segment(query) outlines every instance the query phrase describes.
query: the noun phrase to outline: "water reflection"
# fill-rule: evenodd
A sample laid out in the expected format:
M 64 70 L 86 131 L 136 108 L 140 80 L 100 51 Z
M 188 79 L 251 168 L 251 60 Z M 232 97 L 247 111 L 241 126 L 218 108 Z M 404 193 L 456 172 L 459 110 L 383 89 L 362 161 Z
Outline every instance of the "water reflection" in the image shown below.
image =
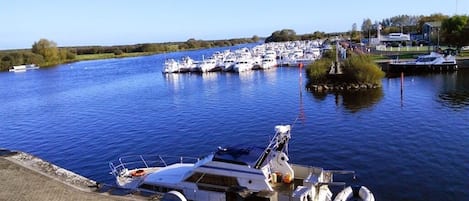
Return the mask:
M 450 108 L 457 109 L 461 109 L 465 108 L 469 106 L 469 79 L 466 78 L 469 76 L 469 70 L 465 69 L 466 70 L 462 70 L 455 72 L 451 73 L 442 75 L 442 85 L 440 93 L 438 95 L 438 101 L 445 106 Z
M 264 75 L 266 79 L 267 83 L 272 84 L 276 82 L 277 78 L 277 69 L 275 68 L 272 68 L 268 69 L 262 70 L 262 72 Z
M 363 109 L 369 108 L 380 102 L 384 94 L 382 88 L 375 88 L 377 89 L 372 89 L 352 91 L 346 91 L 348 90 L 337 92 L 321 92 L 311 91 L 313 97 L 318 100 L 322 101 L 327 99 L 328 96 L 334 96 L 336 106 L 342 105 L 347 110 L 353 113 L 357 112 Z
M 206 83 L 216 81 L 218 78 L 219 73 L 217 72 L 205 72 L 207 73 L 202 73 L 201 76 L 205 84 Z
M 253 80 L 255 71 L 245 71 L 243 72 L 239 72 L 239 78 L 242 84 L 243 83 L 249 83 Z
M 165 73 L 167 74 L 163 74 L 163 76 L 166 81 L 165 83 L 167 83 L 171 86 L 173 87 L 174 91 L 177 91 L 183 88 L 184 88 L 184 83 L 182 79 L 182 76 L 184 75 L 173 73 Z

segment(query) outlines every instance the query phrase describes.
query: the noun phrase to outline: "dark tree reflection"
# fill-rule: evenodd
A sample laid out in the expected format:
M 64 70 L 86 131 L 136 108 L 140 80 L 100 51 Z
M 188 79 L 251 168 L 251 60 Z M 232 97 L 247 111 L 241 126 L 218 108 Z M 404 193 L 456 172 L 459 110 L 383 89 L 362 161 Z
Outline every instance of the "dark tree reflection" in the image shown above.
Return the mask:
M 438 95 L 438 101 L 445 106 L 450 108 L 457 109 L 463 109 L 469 107 L 469 69 L 465 69 L 453 73 L 444 75 L 442 84 L 441 91 Z
M 325 100 L 328 95 L 333 95 L 335 99 L 335 102 L 337 106 L 343 105 L 345 109 L 353 113 L 360 111 L 360 110 L 372 107 L 381 100 L 383 96 L 383 92 L 382 88 L 377 88 L 375 89 L 347 90 L 341 91 L 327 92 L 329 93 L 324 92 L 320 92 L 312 91 L 311 92 L 314 98 L 320 101 Z
M 373 106 L 381 100 L 383 96 L 383 92 L 382 88 L 378 88 L 374 89 L 371 89 L 355 91 L 345 91 L 341 93 L 342 99 L 342 103 L 345 109 L 349 110 L 351 112 L 357 112 L 362 109 L 369 108 Z

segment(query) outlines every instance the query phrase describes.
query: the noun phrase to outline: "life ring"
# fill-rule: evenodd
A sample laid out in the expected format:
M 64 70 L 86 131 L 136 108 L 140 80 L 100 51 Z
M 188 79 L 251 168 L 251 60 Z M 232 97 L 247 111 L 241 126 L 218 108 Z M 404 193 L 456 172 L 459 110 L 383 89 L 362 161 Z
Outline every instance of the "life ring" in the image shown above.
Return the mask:
M 131 173 L 131 176 L 138 177 L 145 175 L 145 171 L 141 169 L 134 171 Z

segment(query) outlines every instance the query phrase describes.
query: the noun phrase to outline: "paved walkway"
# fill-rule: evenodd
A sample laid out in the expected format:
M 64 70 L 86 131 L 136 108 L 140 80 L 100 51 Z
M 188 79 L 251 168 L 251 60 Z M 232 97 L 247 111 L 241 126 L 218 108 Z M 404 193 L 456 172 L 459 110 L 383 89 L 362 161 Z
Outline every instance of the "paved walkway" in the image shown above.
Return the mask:
M 121 196 L 114 196 L 107 193 L 100 193 L 96 192 L 95 182 L 64 169 L 27 154 L 21 152 L 17 153 L 9 153 L 9 151 L 0 149 L 0 201 L 62 201 L 75 200 L 79 201 L 94 200 L 112 201 L 139 200 L 149 200 L 149 198 L 145 198 L 133 195 Z

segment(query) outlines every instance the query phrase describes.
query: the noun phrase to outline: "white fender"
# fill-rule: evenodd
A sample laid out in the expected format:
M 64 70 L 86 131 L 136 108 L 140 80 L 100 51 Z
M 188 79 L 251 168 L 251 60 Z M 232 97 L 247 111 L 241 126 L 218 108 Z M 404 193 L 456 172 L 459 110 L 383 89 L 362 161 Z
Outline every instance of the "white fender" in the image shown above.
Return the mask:
M 372 193 L 369 189 L 364 186 L 361 186 L 360 191 L 359 189 L 359 194 L 360 198 L 364 201 L 375 201 L 374 195 Z
M 166 193 L 165 193 L 162 199 L 162 201 L 187 201 L 187 200 L 183 194 L 177 191 L 170 191 Z
M 334 201 L 346 201 L 353 197 L 353 191 L 351 186 L 348 186 L 343 190 L 335 197 Z M 375 201 L 374 195 L 372 193 L 369 189 L 364 186 L 361 186 L 358 193 L 359 198 L 363 201 Z
M 349 186 L 347 187 L 340 192 L 338 194 L 335 198 L 334 201 L 345 201 L 349 199 L 353 196 L 353 192 L 351 187 Z

